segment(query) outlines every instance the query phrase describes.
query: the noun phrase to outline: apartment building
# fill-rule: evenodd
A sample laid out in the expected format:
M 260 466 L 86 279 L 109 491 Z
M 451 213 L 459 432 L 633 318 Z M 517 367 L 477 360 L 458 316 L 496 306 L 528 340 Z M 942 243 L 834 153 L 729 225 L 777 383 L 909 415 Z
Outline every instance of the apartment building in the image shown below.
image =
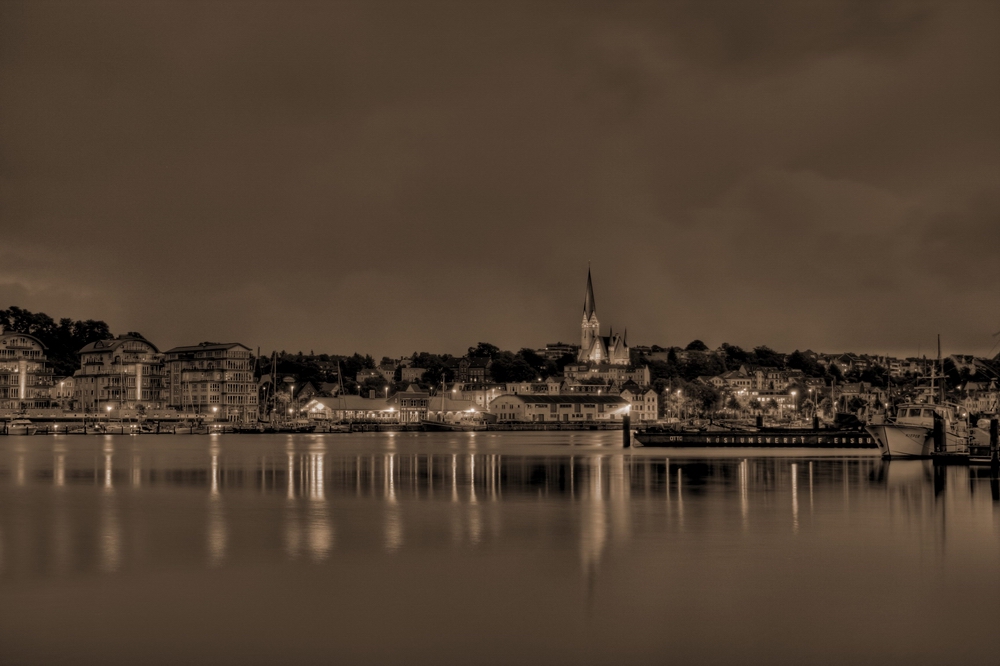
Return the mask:
M 251 349 L 239 343 L 214 343 L 204 342 L 194 346 L 175 347 L 164 352 L 164 365 L 168 391 L 168 405 L 176 409 L 214 416 L 218 420 L 237 422 L 255 422 L 258 417 L 258 392 L 254 377 L 254 359 Z

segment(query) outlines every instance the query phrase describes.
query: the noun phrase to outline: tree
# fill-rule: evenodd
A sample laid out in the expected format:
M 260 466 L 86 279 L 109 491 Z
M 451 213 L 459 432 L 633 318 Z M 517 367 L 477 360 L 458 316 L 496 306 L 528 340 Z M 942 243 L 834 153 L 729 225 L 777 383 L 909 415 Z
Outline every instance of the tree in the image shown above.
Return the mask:
M 801 370 L 806 376 L 815 377 L 820 377 L 824 375 L 824 370 L 822 366 L 814 360 L 806 356 L 801 352 L 797 350 L 789 355 L 786 362 L 787 368 Z
M 746 363 L 750 362 L 750 354 L 739 347 L 728 343 L 723 343 L 720 348 L 723 356 L 723 360 L 727 370 L 733 370 Z
M 492 344 L 484 342 L 479 342 L 476 347 L 469 347 L 467 354 L 468 358 L 485 358 L 494 359 L 495 357 L 500 351 L 498 347 Z
M 516 355 L 533 369 L 538 376 L 548 376 L 554 373 L 549 373 L 547 366 L 546 359 L 533 350 L 528 348 L 522 348 Z
M 685 349 L 687 351 L 694 351 L 703 352 L 710 351 L 708 347 L 705 343 L 700 340 L 696 339 L 689 343 Z
M 57 324 L 53 318 L 43 313 L 34 313 L 16 306 L 12 306 L 5 310 L 0 310 L 0 328 L 5 331 L 23 333 L 38 338 L 46 347 L 46 355 L 56 376 L 71 376 L 79 366 L 78 353 L 85 345 L 101 340 L 114 338 L 106 322 L 95 320 L 72 320 L 68 318 L 60 319 Z
M 782 368 L 785 364 L 785 360 L 784 355 L 766 346 L 762 345 L 754 348 L 753 355 L 755 364 L 760 366 Z
M 520 356 L 508 351 L 504 351 L 496 353 L 489 371 L 495 380 L 500 383 L 530 381 L 536 379 L 538 373 Z

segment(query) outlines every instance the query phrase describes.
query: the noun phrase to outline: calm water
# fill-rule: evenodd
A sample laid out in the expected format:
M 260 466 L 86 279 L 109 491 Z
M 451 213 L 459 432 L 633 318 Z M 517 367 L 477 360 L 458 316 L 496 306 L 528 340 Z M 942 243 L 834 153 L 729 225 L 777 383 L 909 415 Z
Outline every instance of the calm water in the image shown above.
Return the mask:
M 997 663 L 1000 641 L 1000 489 L 987 470 L 936 468 L 923 461 L 884 463 L 867 453 L 778 455 L 765 451 L 621 450 L 613 433 L 393 434 L 268 436 L 0 437 L 0 663 L 211 664 L 346 663 L 359 664 L 952 663 Z

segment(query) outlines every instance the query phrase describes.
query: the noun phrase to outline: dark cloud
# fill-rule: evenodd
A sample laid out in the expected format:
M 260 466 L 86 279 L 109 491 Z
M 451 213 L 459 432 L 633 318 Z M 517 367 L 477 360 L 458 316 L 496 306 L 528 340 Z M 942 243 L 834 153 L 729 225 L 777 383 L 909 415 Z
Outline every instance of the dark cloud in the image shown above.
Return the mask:
M 3 3 L 0 12 L 0 302 L 77 317 L 107 318 L 119 330 L 140 330 L 163 345 L 224 338 L 289 349 L 402 353 L 419 349 L 457 351 L 481 339 L 514 348 L 575 337 L 587 260 L 593 261 L 602 322 L 628 328 L 632 342 L 682 344 L 693 338 L 749 345 L 912 352 L 940 331 L 957 349 L 982 350 L 997 327 L 998 289 L 987 273 L 997 260 L 1000 118 L 1000 9 L 988 2 L 788 2 L 652 3 Z

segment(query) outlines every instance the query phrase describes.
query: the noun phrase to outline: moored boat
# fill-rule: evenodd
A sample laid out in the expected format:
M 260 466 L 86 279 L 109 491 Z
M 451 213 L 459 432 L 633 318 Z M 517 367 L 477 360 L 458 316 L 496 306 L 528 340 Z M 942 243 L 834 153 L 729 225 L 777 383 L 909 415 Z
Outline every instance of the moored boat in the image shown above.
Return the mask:
M 13 419 L 6 424 L 6 431 L 8 435 L 34 435 L 37 431 L 37 426 L 28 419 Z
M 884 458 L 929 458 L 932 454 L 951 455 L 963 455 L 968 453 L 970 434 L 966 414 L 959 406 L 951 404 L 911 404 L 899 405 L 895 418 L 888 419 L 883 423 L 872 423 L 866 426 L 866 430 L 874 439 Z M 937 421 L 937 437 L 935 435 Z
M 677 447 L 794 448 L 875 448 L 876 443 L 872 436 L 862 430 L 848 429 L 821 429 L 761 428 L 754 430 L 706 431 L 684 431 L 654 426 L 638 430 L 635 434 L 635 440 L 644 446 L 657 447 Z

